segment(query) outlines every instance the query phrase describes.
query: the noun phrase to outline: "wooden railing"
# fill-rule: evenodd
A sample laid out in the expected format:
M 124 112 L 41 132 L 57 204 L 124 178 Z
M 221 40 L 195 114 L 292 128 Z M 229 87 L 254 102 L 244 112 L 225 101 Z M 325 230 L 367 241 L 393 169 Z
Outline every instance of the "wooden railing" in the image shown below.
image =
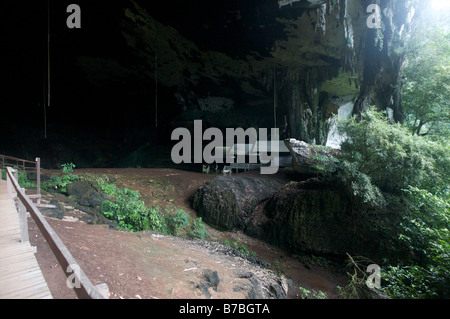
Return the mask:
M 36 195 L 29 195 L 30 198 L 37 199 L 37 203 L 40 204 L 41 200 L 41 173 L 40 160 L 39 156 L 34 162 L 14 157 L 4 155 L 0 154 L 0 169 L 7 167 L 16 167 L 23 170 L 24 172 L 31 171 L 36 171 Z M 17 180 L 17 174 L 16 177 Z
M 56 233 L 50 226 L 36 206 L 25 192 L 19 185 L 16 177 L 17 171 L 10 167 L 6 167 L 7 177 L 7 192 L 9 198 L 14 198 L 16 193 L 17 195 L 22 241 L 29 241 L 27 219 L 26 213 L 29 212 L 63 269 L 66 275 L 72 284 L 70 286 L 75 292 L 80 299 L 104 299 L 108 298 L 100 293 L 98 289 L 104 289 L 105 284 L 94 286 L 78 264 L 67 248 Z

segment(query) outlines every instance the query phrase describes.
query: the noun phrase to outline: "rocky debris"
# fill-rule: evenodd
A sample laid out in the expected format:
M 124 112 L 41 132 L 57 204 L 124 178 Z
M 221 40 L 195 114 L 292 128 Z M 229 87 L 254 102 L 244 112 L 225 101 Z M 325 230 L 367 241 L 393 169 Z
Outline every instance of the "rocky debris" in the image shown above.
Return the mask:
M 359 297 L 361 297 L 358 299 L 391 299 L 390 297 L 384 294 L 380 291 L 376 289 L 372 288 L 370 288 L 366 285 L 359 285 L 361 286 L 357 287 Z
M 66 190 L 68 195 L 69 195 L 69 199 L 73 201 L 73 206 L 78 209 L 89 214 L 93 217 L 90 221 L 90 223 L 97 224 L 109 224 L 113 223 L 101 214 L 101 203 L 108 199 L 107 195 L 103 193 L 97 183 L 89 181 L 76 181 L 66 186 Z
M 235 291 L 247 291 L 247 299 L 286 299 L 289 287 L 289 281 L 284 275 L 280 276 L 271 270 L 267 269 L 270 265 L 254 256 L 250 256 L 243 254 L 236 250 L 221 243 L 201 240 L 190 241 L 191 244 L 205 247 L 211 254 L 215 255 L 224 256 L 225 258 L 234 257 L 233 265 L 236 269 L 236 277 L 243 280 L 232 289 Z M 220 284 L 220 281 L 218 272 L 207 269 L 203 271 L 200 283 L 195 286 L 200 289 L 207 298 L 211 298 L 210 287 L 216 292 Z
M 244 254 L 237 250 L 233 248 L 215 241 L 195 240 L 191 242 L 206 248 L 213 254 L 222 254 L 228 256 L 237 257 L 242 259 L 255 266 L 262 268 L 270 268 L 270 263 L 264 261 L 253 255 L 248 255 Z
M 217 271 L 214 271 L 207 269 L 203 271 L 203 281 L 197 285 L 197 288 L 201 290 L 205 296 L 209 299 L 211 298 L 211 293 L 209 292 L 209 288 L 215 289 L 213 290 L 216 291 L 220 282 L 220 280 Z
M 219 176 L 207 182 L 201 187 L 196 192 L 193 199 L 193 208 L 197 210 L 198 215 L 206 222 L 216 227 L 228 230 L 239 229 L 244 229 L 251 218 L 253 211 L 258 204 L 274 195 L 281 188 L 282 184 L 274 180 L 247 176 L 227 177 L 229 176 Z

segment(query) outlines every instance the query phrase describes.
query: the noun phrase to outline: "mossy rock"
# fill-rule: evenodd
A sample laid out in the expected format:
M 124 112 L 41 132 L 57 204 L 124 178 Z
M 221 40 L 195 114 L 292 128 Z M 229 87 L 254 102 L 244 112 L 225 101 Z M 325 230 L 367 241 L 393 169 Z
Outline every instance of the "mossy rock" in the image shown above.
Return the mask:
M 302 182 L 291 182 L 273 196 L 265 206 L 265 214 L 268 221 L 263 225 L 265 240 L 298 254 L 308 253 L 331 256 L 344 256 L 348 253 L 353 254 L 361 254 L 367 256 L 372 256 L 378 253 L 379 246 L 376 232 L 371 230 L 372 226 L 377 222 L 378 216 L 371 215 L 364 211 L 358 211 L 358 207 L 353 207 L 351 199 L 336 185 L 327 184 L 315 178 Z
M 220 229 L 232 230 L 237 229 L 241 230 L 245 228 L 252 216 L 253 211 L 258 204 L 274 195 L 281 188 L 281 184 L 271 179 L 245 176 L 241 177 L 219 176 L 207 182 L 201 187 L 196 192 L 193 199 L 193 208 L 197 210 L 199 216 L 206 222 Z

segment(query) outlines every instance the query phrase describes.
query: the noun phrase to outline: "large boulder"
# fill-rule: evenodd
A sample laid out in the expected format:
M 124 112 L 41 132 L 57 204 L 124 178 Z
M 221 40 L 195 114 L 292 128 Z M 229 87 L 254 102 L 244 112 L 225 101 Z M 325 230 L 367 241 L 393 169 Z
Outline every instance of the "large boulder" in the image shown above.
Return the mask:
M 282 184 L 273 179 L 248 176 L 239 176 L 235 177 L 225 176 L 219 176 L 207 182 L 201 187 L 196 192 L 193 199 L 193 208 L 197 210 L 199 216 L 206 222 L 219 228 L 228 230 L 239 229 L 245 229 L 245 227 L 251 219 L 253 211 L 258 204 L 274 195 L 277 191 L 281 189 Z
M 264 213 L 266 218 L 264 225 L 258 225 L 264 229 L 265 240 L 284 248 L 294 253 L 310 253 L 324 255 L 344 256 L 348 253 L 353 254 L 372 255 L 377 254 L 380 247 L 379 242 L 381 238 L 377 237 L 377 232 L 372 229 L 378 216 L 364 211 L 359 211 L 351 197 L 346 194 L 339 185 L 333 185 L 313 178 L 302 182 L 292 182 L 286 185 L 270 199 L 265 206 Z

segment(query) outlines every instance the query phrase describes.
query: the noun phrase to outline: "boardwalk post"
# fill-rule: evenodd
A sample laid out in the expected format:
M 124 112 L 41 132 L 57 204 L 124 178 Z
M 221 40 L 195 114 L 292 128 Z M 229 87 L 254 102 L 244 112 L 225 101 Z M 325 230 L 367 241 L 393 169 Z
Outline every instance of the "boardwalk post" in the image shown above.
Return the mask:
M 39 197 L 38 196 L 37 203 L 40 204 L 41 202 L 41 190 L 40 186 L 41 182 L 40 163 L 40 159 L 38 156 L 36 159 L 36 165 L 37 183 L 37 193 L 36 193 Z
M 7 174 L 7 197 L 8 199 L 12 199 L 12 184 L 9 174 Z
M 28 223 L 27 216 L 27 211 L 25 206 L 22 201 L 18 197 L 18 207 L 19 219 L 20 227 L 21 239 L 22 243 L 30 242 L 29 241 Z

